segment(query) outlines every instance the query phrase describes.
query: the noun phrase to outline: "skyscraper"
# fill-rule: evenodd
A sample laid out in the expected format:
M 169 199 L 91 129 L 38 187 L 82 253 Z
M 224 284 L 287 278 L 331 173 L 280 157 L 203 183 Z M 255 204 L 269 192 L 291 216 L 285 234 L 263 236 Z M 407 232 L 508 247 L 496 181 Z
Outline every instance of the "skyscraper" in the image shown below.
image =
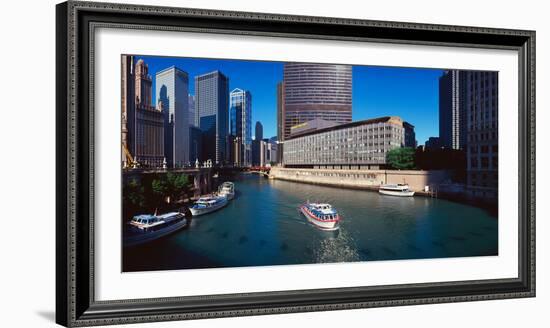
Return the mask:
M 284 134 L 285 129 L 284 122 L 285 117 L 284 106 L 284 82 L 280 81 L 277 85 L 277 136 L 278 146 L 277 157 L 278 155 L 277 162 L 282 164 L 283 160 L 282 158 L 283 154 L 282 149 L 284 145 L 284 139 L 285 141 Z
M 252 143 L 252 165 L 257 166 L 261 165 L 261 143 L 263 140 L 263 125 L 258 120 L 255 125 L 255 137 L 253 142 Z
M 465 94 L 466 88 L 465 84 L 466 80 L 465 77 L 466 71 L 452 70 L 447 70 L 439 79 L 439 135 L 441 147 L 451 149 L 465 149 L 466 141 L 466 115 Z
M 195 126 L 195 96 L 190 94 L 188 96 L 189 102 L 188 100 L 189 116 L 189 125 L 191 126 Z
M 202 148 L 202 134 L 201 130 L 197 127 L 190 125 L 189 130 L 190 134 L 189 159 L 191 163 L 191 165 L 195 165 L 195 164 L 197 160 L 201 163 L 200 152 Z
M 283 82 L 284 106 L 282 103 L 284 114 L 284 140 L 289 136 L 291 127 L 316 118 L 339 123 L 348 123 L 352 121 L 352 67 L 348 65 L 299 63 L 285 63 L 283 73 Z
M 189 165 L 189 148 L 190 144 L 189 123 L 188 94 L 188 74 L 177 67 L 173 66 L 160 71 L 156 75 L 156 88 L 157 102 L 163 111 L 164 117 L 164 142 L 165 154 L 167 162 L 170 167 L 177 167 Z
M 195 124 L 202 130 L 203 136 L 203 148 L 202 161 L 210 159 L 217 164 L 224 164 L 227 160 L 227 149 L 226 144 L 228 132 L 229 85 L 229 79 L 219 71 L 215 71 L 195 77 L 195 102 L 196 119 Z
M 284 139 L 284 117 L 285 119 L 284 112 L 284 83 L 280 81 L 277 85 L 277 140 L 279 141 L 283 141 Z
M 143 166 L 153 167 L 157 167 L 161 166 L 164 158 L 163 139 L 163 121 L 161 112 L 152 106 L 152 79 L 148 72 L 148 67 L 142 59 L 138 60 L 134 66 L 134 60 L 133 56 L 122 56 L 122 68 L 123 72 L 122 85 L 122 141 L 123 145 L 137 163 Z M 124 164 L 129 164 L 125 157 Z
M 263 139 L 263 124 L 262 126 L 261 122 L 257 121 L 255 125 L 255 138 L 256 140 L 260 140 Z
M 466 83 L 465 101 L 467 112 L 467 135 L 468 139 L 467 150 L 467 182 L 468 186 L 478 188 L 477 193 L 487 198 L 497 198 L 498 178 L 498 72 L 464 71 Z
M 251 129 L 252 107 L 252 97 L 250 92 L 237 88 L 230 93 L 230 134 L 236 137 L 243 146 L 238 148 L 239 152 L 235 153 L 236 161 L 237 165 L 251 165 L 251 148 L 252 142 Z

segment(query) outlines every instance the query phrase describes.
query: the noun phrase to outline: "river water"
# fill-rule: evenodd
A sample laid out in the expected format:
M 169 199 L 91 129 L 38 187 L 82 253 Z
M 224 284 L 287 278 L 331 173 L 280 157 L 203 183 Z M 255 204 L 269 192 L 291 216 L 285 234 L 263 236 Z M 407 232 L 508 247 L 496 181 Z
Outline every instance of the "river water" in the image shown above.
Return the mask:
M 123 249 L 123 271 L 169 270 L 174 269 L 274 265 L 432 258 L 498 255 L 498 219 L 482 209 L 445 200 L 422 197 L 397 197 L 380 195 L 376 192 L 343 189 L 276 180 L 270 180 L 257 175 L 243 174 L 233 178 L 237 192 L 235 199 L 226 207 L 216 212 L 194 218 L 189 228 L 153 242 L 138 247 Z M 323 231 L 310 224 L 298 210 L 298 206 L 307 200 L 314 202 L 328 202 L 338 210 L 343 219 L 338 231 Z

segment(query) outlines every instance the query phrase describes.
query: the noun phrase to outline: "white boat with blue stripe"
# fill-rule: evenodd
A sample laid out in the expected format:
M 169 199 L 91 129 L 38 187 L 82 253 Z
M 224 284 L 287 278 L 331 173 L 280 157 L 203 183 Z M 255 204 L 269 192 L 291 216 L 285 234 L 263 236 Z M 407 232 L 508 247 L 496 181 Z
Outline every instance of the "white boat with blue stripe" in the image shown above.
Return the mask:
M 312 203 L 306 202 L 300 206 L 300 210 L 310 223 L 314 224 L 317 227 L 324 230 L 335 230 L 339 229 L 339 223 L 341 220 L 341 218 L 337 211 L 328 203 Z

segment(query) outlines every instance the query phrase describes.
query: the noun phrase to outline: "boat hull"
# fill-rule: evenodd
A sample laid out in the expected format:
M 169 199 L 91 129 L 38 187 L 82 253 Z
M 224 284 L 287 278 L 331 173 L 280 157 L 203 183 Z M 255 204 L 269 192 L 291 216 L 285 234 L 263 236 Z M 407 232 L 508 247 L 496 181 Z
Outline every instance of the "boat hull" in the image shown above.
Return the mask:
M 402 192 L 404 191 L 398 191 L 384 190 L 380 189 L 379 192 L 380 194 L 393 196 L 404 197 L 409 197 L 413 196 L 415 192 L 413 191 L 408 191 Z
M 158 239 L 164 237 L 188 226 L 188 222 L 187 219 L 184 219 L 179 222 L 172 224 L 167 227 L 151 232 L 145 232 L 141 234 L 136 235 L 127 237 L 123 239 L 123 247 L 131 247 L 141 245 Z
M 224 207 L 228 204 L 228 201 L 226 197 L 225 200 L 221 201 L 217 204 L 210 207 L 198 208 L 189 208 L 193 216 L 199 216 L 214 212 Z
M 301 212 L 306 218 L 310 223 L 323 230 L 335 230 L 339 229 L 339 221 L 335 220 L 327 221 L 320 220 L 315 218 L 314 216 L 310 214 L 305 206 L 301 206 L 300 209 Z

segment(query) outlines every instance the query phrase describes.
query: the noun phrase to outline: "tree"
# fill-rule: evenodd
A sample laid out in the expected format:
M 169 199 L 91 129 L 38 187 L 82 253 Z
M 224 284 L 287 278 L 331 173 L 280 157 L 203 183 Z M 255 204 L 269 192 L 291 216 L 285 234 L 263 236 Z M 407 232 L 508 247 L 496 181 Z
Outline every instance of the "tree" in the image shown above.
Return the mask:
M 414 159 L 415 151 L 413 148 L 407 147 L 402 148 L 395 148 L 391 150 L 387 153 L 386 160 L 391 167 L 395 169 L 411 169 L 415 168 L 415 163 Z
M 131 217 L 136 214 L 144 210 L 146 206 L 145 188 L 143 187 L 137 179 L 133 178 L 123 185 L 123 222 Z
M 169 197 L 169 185 L 165 177 L 163 176 L 157 179 L 153 179 L 151 183 L 151 187 L 153 195 L 154 195 L 153 203 L 158 205 L 158 203 L 163 202 L 168 195 Z
M 169 173 L 161 175 L 151 181 L 151 188 L 155 197 L 157 202 L 164 202 L 167 198 L 169 203 L 173 201 L 177 201 L 182 195 L 187 194 L 190 188 L 190 181 L 189 177 L 185 174 L 177 174 L 169 172 Z

